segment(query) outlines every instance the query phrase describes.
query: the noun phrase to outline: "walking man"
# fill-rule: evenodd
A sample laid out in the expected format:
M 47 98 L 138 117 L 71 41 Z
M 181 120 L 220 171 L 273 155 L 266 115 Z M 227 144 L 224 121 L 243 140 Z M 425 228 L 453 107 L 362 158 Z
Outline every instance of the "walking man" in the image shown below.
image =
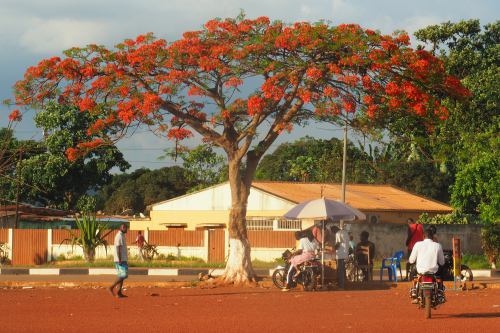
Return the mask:
M 124 280 L 128 277 L 128 267 L 127 260 L 128 262 L 127 247 L 125 235 L 127 232 L 127 225 L 124 223 L 122 223 L 118 232 L 115 237 L 114 244 L 114 262 L 117 273 L 117 279 L 109 289 L 109 290 L 113 296 L 115 295 L 114 290 L 118 285 L 116 296 L 120 298 L 127 297 L 122 293 L 122 289 Z
M 140 259 L 143 261 L 145 260 L 144 252 L 145 238 L 142 234 L 142 232 L 140 231 L 138 231 L 138 235 L 136 238 L 135 242 L 137 246 L 139 254 Z

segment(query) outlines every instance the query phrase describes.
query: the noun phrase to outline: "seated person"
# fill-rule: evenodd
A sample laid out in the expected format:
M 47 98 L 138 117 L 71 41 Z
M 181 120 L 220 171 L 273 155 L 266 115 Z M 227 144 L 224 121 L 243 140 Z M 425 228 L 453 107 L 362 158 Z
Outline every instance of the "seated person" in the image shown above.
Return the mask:
M 293 277 L 297 277 L 299 273 L 298 266 L 306 261 L 314 259 L 316 255 L 316 251 L 319 249 L 319 245 L 312 232 L 309 228 L 308 230 L 298 231 L 295 234 L 296 239 L 299 239 L 299 248 L 294 255 L 290 260 L 290 268 L 287 275 L 287 280 L 285 288 L 283 291 L 288 291 L 292 277 L 292 273 L 296 272 Z
M 368 266 L 368 269 L 362 268 L 364 275 L 364 279 L 366 282 L 369 278 L 369 276 L 373 276 L 373 260 L 375 256 L 375 244 L 368 240 L 369 238 L 369 233 L 366 231 L 362 231 L 360 235 L 360 242 L 356 246 L 355 250 L 356 260 L 359 265 Z M 369 248 L 369 258 L 364 248 Z

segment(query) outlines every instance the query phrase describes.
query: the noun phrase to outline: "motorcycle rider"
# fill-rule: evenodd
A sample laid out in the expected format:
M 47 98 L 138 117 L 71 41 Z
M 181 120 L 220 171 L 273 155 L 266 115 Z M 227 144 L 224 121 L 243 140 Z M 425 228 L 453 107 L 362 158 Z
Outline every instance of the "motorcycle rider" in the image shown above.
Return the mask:
M 290 291 L 290 283 L 292 278 L 296 278 L 300 272 L 298 269 L 299 265 L 309 260 L 311 260 L 316 256 L 316 252 L 319 248 L 319 243 L 315 238 L 311 229 L 305 229 L 307 230 L 297 231 L 295 234 L 296 239 L 299 239 L 299 249 L 290 260 L 290 268 L 287 274 L 287 279 L 285 287 L 282 291 Z
M 409 261 L 412 264 L 416 263 L 417 274 L 422 275 L 426 273 L 431 273 L 436 274 L 441 266 L 445 264 L 445 260 L 442 247 L 439 243 L 434 241 L 436 232 L 436 228 L 432 226 L 425 231 L 425 240 L 415 243 L 410 256 Z M 411 291 L 411 296 L 413 299 L 412 303 L 418 303 L 415 282 Z M 440 298 L 441 302 L 445 302 L 444 295 L 444 290 L 442 282 L 438 286 L 440 293 Z

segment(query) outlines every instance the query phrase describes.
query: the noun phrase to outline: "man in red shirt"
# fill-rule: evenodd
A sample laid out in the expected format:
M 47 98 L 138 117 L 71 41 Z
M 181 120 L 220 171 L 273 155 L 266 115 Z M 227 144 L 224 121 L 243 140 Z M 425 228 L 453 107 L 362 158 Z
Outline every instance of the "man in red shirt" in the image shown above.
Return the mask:
M 145 259 L 144 256 L 143 248 L 145 243 L 145 239 L 141 231 L 138 231 L 138 235 L 135 241 L 136 244 L 138 248 L 139 252 L 140 259 L 143 260 Z
M 415 221 L 411 218 L 408 218 L 407 223 L 408 224 L 406 245 L 407 247 L 407 258 L 409 258 L 415 244 L 416 243 L 424 240 L 424 232 L 422 224 L 413 222 Z M 408 280 L 410 268 L 410 264 L 407 260 L 406 267 L 406 280 Z

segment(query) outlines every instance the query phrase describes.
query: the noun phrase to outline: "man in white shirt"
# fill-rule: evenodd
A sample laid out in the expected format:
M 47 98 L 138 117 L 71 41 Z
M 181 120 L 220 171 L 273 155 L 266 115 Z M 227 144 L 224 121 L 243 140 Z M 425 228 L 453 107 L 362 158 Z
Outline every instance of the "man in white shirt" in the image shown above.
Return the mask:
M 337 273 L 339 289 L 345 289 L 345 261 L 348 257 L 349 251 L 349 237 L 348 233 L 344 228 L 340 229 L 335 226 L 332 229 L 332 233 L 335 233 L 335 247 L 336 253 L 335 251 L 337 266 Z
M 116 296 L 120 298 L 126 297 L 122 292 L 123 282 L 128 276 L 128 257 L 126 240 L 125 235 L 127 232 L 127 225 L 123 222 L 120 227 L 119 231 L 116 235 L 114 241 L 114 260 L 115 266 L 117 273 L 117 279 L 109 289 L 109 290 L 114 297 L 114 288 L 118 285 L 118 290 Z
M 417 274 L 431 273 L 436 274 L 438 271 L 440 266 L 444 265 L 445 261 L 442 246 L 437 242 L 433 240 L 436 233 L 436 228 L 432 226 L 425 231 L 425 240 L 415 243 L 409 259 L 409 263 L 412 264 L 416 263 Z M 445 302 L 444 291 L 442 283 L 439 283 L 438 290 L 439 288 L 441 302 Z M 417 294 L 414 285 L 411 291 L 412 298 L 414 298 L 413 303 L 417 303 Z
M 432 241 L 435 234 L 433 229 L 429 228 L 426 232 L 426 238 L 422 241 L 415 243 L 410 256 L 409 261 L 412 264 L 416 262 L 416 269 L 419 274 L 423 274 L 428 272 L 436 274 L 438 270 L 440 265 L 444 265 L 445 262 L 442 247 L 439 243 Z

